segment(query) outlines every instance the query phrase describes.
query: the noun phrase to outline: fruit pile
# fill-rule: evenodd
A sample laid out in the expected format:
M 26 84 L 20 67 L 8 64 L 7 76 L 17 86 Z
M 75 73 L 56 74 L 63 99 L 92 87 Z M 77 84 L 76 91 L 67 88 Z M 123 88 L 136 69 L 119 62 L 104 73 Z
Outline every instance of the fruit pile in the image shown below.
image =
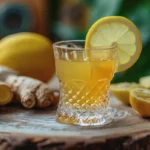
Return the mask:
M 118 100 L 127 105 L 131 105 L 132 108 L 137 111 L 140 116 L 146 117 L 150 117 L 150 76 L 144 76 L 146 77 L 142 77 L 139 79 L 139 83 L 133 83 L 125 82 L 113 84 L 110 85 L 110 90 L 112 93 Z

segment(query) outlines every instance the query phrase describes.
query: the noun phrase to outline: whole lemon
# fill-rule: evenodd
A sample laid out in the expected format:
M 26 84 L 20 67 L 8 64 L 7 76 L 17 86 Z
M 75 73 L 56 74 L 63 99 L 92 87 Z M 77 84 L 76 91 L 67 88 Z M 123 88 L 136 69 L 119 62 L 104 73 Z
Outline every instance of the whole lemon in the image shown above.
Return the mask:
M 13 34 L 3 38 L 0 42 L 0 65 L 3 65 L 9 67 L 18 71 L 21 75 L 28 76 L 38 79 L 42 81 L 47 82 L 53 75 L 55 70 L 54 61 L 53 51 L 52 44 L 50 40 L 44 36 L 36 33 L 26 32 L 21 32 L 23 33 L 19 33 Z

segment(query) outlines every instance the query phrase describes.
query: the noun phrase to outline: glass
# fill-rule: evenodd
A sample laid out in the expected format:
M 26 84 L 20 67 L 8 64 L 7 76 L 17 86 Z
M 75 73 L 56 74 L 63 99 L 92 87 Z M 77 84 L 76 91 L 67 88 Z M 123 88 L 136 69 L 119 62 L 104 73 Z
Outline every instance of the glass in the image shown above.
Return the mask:
M 73 41 L 65 41 L 57 42 L 53 44 L 55 60 L 56 69 L 56 73 L 59 79 L 60 83 L 60 100 L 58 105 L 56 118 L 58 122 L 69 124 L 73 124 L 83 126 L 102 126 L 108 124 L 114 120 L 114 115 L 110 106 L 109 93 L 109 86 L 112 79 L 114 75 L 115 70 L 116 58 L 116 46 L 114 45 L 107 47 L 102 47 L 91 49 L 85 49 L 84 47 L 85 41 L 75 40 Z

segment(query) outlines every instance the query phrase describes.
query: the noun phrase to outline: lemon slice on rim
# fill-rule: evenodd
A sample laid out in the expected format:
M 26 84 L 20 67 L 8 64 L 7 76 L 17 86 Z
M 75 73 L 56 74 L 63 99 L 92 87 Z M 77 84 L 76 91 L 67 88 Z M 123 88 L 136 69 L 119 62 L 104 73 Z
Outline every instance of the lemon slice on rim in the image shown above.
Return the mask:
M 130 92 L 130 103 L 132 107 L 133 108 L 142 116 L 146 117 L 150 117 L 150 91 L 149 89 L 141 88 L 134 88 L 136 89 L 132 89 Z
M 140 33 L 137 28 L 131 21 L 124 17 L 118 16 L 109 16 L 100 19 L 93 24 L 89 30 L 86 36 L 86 40 L 85 45 L 86 53 L 88 56 L 88 51 L 91 49 L 97 48 L 105 46 L 109 46 L 116 45 L 117 51 L 117 66 L 116 71 L 122 71 L 127 69 L 133 65 L 136 62 L 140 55 L 142 48 L 142 39 Z

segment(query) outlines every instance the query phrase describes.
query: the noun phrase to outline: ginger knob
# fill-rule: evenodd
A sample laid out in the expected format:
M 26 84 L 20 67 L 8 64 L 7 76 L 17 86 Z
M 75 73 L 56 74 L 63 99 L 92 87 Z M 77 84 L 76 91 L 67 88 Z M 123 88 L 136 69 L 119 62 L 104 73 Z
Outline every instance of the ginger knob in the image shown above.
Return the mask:
M 0 81 L 4 82 L 11 88 L 14 93 L 14 96 L 12 102 L 20 103 L 26 108 L 31 108 L 36 107 L 43 108 L 47 107 L 52 104 L 54 104 L 54 97 L 53 93 L 54 91 L 50 89 L 48 85 L 41 81 L 30 77 L 24 76 L 20 76 L 16 71 L 6 67 L 2 66 L 0 66 Z M 2 92 L 2 94 L 0 93 L 0 99 L 1 99 L 1 95 L 4 96 L 3 93 L 5 92 Z M 0 84 L 0 92 L 3 90 L 1 90 L 1 86 Z M 9 94 L 4 94 L 7 95 Z

